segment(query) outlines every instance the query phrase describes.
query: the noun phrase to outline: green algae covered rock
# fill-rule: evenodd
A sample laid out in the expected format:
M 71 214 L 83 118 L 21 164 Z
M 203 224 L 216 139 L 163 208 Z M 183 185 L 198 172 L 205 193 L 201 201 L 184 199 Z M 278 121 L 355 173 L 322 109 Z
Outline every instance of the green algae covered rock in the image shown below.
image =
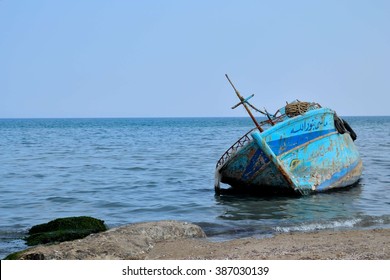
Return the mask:
M 83 238 L 87 236 L 92 233 L 102 232 L 108 229 L 104 224 L 104 221 L 95 218 L 84 216 L 79 217 L 72 217 L 62 218 L 56 219 L 47 223 L 34 226 L 29 230 L 29 236 L 25 238 L 27 245 L 32 246 L 40 244 L 44 244 L 48 243 L 68 241 Z

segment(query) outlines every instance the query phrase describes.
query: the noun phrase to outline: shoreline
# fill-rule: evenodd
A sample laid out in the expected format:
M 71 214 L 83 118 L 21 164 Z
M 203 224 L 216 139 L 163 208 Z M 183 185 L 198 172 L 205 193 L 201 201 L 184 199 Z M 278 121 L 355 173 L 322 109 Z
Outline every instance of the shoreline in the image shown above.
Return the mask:
M 211 241 L 200 227 L 191 223 L 175 221 L 160 221 L 155 222 L 138 223 L 110 229 L 104 232 L 93 234 L 81 239 L 53 244 L 35 246 L 14 254 L 12 259 L 25 259 L 88 260 L 190 260 L 265 260 L 355 260 L 359 259 L 366 260 L 390 260 L 390 229 L 329 230 L 324 231 L 280 233 L 270 237 L 259 238 L 255 237 L 240 238 L 224 241 Z
M 192 260 L 235 259 L 254 260 L 266 259 L 269 260 L 355 260 L 359 259 L 366 260 L 390 260 L 390 229 L 369 229 L 367 230 L 354 230 L 306 232 L 281 233 L 271 237 L 267 237 L 259 239 L 254 237 L 242 238 L 219 242 L 213 242 L 206 239 L 191 239 L 171 241 L 157 243 L 153 249 L 148 254 L 147 259 L 158 259 L 165 260 L 169 259 Z

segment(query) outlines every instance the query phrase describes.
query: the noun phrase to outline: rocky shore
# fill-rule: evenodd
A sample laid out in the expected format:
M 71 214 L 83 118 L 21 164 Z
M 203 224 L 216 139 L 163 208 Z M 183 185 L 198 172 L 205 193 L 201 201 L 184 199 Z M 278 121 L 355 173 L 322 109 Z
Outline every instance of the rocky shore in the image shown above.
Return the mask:
M 373 259 L 390 260 L 390 229 L 381 229 L 350 231 L 334 231 L 303 233 L 289 233 L 279 234 L 273 237 L 260 239 L 254 238 L 247 238 L 221 242 L 213 242 L 206 238 L 205 234 L 199 226 L 189 223 L 174 221 L 160 221 L 158 222 L 138 223 L 111 229 L 103 232 L 92 234 L 82 239 L 47 245 L 39 245 L 11 255 L 10 259 L 81 260 L 128 260 L 151 259 L 216 259 L 220 260 L 229 259 L 267 259 L 271 260 L 286 259 L 312 259 L 316 260 L 329 259 Z

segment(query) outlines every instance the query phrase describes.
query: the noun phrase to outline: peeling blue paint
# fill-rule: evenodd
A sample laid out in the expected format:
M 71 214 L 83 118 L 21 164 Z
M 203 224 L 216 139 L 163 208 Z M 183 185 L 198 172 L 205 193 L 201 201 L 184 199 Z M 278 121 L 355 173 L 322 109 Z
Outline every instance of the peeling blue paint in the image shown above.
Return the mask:
M 323 182 L 319 185 L 316 188 L 317 191 L 323 191 L 329 188 L 334 185 L 341 180 L 346 178 L 353 170 L 357 168 L 362 164 L 361 160 L 357 160 L 357 161 L 353 163 L 347 167 L 342 169 L 338 172 L 334 173 L 331 178 Z M 351 178 L 353 179 L 347 179 L 345 183 L 345 187 L 354 183 L 355 179 Z
M 287 152 L 296 147 L 306 143 L 310 141 L 325 135 L 335 132 L 335 129 L 327 129 L 329 130 L 316 131 L 314 132 L 297 135 L 276 140 L 268 142 L 268 144 L 275 154 L 278 155 Z

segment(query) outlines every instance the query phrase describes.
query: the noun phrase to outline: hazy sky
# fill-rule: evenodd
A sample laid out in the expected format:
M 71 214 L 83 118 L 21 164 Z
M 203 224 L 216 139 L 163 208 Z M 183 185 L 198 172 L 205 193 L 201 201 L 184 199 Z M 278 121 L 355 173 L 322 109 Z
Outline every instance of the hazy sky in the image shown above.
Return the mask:
M 226 72 L 244 96 L 254 93 L 253 104 L 273 112 L 288 101 L 296 99 L 318 102 L 324 106 L 333 108 L 341 115 L 390 115 L 390 1 L 346 1 L 340 0 L 314 1 L 199 1 L 165 1 L 31 0 L 0 0 L 0 117 L 170 117 L 247 116 L 242 108 L 230 109 L 238 100 L 224 76 Z

